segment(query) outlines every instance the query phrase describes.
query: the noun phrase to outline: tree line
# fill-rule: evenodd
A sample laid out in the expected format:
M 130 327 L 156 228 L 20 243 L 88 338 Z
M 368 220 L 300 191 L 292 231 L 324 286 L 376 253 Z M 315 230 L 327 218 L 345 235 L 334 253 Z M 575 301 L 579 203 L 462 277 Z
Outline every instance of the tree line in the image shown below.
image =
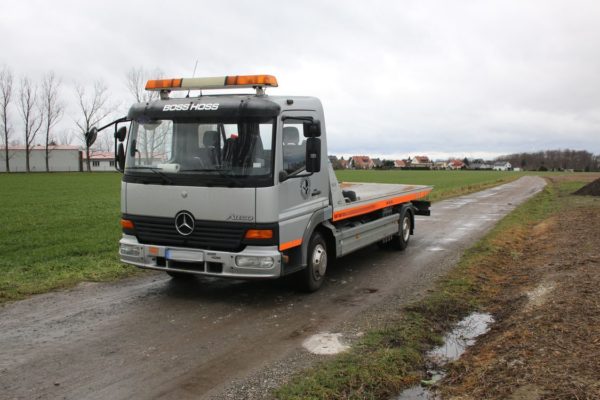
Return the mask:
M 6 171 L 10 173 L 10 160 L 12 156 L 9 150 L 9 146 L 24 145 L 26 170 L 30 173 L 30 158 L 33 147 L 41 142 L 44 147 L 45 169 L 50 172 L 51 147 L 58 144 L 72 144 L 74 138 L 80 142 L 86 154 L 86 170 L 91 172 L 90 155 L 97 149 L 108 150 L 112 149 L 112 136 L 106 135 L 93 147 L 86 139 L 86 134 L 91 128 L 102 124 L 117 111 L 118 105 L 110 102 L 110 94 L 105 81 L 98 80 L 89 85 L 75 84 L 71 93 L 65 93 L 63 80 L 52 71 L 47 73 L 37 82 L 26 76 L 16 77 L 8 66 L 3 66 L 0 70 L 0 140 Z M 163 74 L 159 69 L 147 70 L 140 68 L 131 68 L 125 75 L 124 84 L 131 96 L 131 100 L 137 102 L 154 100 L 159 95 L 155 92 L 145 92 L 144 87 L 146 80 L 159 77 Z M 162 145 L 158 133 L 148 132 L 140 137 L 141 144 L 148 148 L 148 154 Z M 57 131 L 57 125 L 64 119 L 67 99 L 75 105 L 73 115 L 68 116 L 73 121 L 71 130 Z
M 587 172 L 600 170 L 600 155 L 595 155 L 587 151 L 583 150 L 559 149 L 561 150 L 550 150 L 534 152 L 509 154 L 497 158 L 497 160 L 509 161 L 513 167 L 519 167 L 524 170 L 568 170 L 583 171 Z

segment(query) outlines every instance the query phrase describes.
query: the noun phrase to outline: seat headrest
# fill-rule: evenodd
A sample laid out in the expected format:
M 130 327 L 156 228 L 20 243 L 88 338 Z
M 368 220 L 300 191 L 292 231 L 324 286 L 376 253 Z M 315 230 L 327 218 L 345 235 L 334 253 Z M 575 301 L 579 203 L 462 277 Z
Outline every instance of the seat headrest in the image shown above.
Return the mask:
M 295 127 L 284 127 L 283 130 L 283 143 L 284 145 L 288 144 L 292 144 L 297 145 L 299 141 L 299 137 L 300 137 L 298 129 Z
M 219 135 L 217 131 L 205 131 L 203 138 L 203 143 L 205 147 L 218 147 L 219 141 Z

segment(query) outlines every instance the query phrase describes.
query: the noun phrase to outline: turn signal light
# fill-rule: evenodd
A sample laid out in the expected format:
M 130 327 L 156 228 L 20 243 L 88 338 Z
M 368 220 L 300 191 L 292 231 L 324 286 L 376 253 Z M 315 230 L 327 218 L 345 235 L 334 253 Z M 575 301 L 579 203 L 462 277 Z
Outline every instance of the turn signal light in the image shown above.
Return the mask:
M 134 229 L 134 225 L 133 221 L 124 219 L 121 219 L 120 222 L 122 228 L 125 229 L 133 230 Z
M 265 230 L 253 229 L 249 229 L 251 230 L 246 231 L 245 238 L 248 239 L 272 239 L 273 237 L 273 231 L 269 229 Z

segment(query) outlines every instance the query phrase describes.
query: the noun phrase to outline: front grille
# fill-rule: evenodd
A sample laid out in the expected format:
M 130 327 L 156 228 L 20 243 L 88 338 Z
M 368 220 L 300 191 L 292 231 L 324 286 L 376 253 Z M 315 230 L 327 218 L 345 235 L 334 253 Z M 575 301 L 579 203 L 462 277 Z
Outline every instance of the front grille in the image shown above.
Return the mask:
M 245 244 L 244 236 L 247 229 L 261 229 L 263 224 L 255 224 L 211 221 L 195 220 L 194 232 L 187 236 L 182 236 L 175 228 L 174 218 L 155 217 L 124 215 L 123 218 L 130 220 L 134 223 L 135 231 L 124 233 L 134 234 L 140 243 L 168 246 L 195 248 L 210 250 L 233 251 L 241 251 Z M 277 229 L 275 224 L 268 224 L 268 229 L 275 229 L 273 243 L 277 243 Z M 261 242 L 255 244 L 271 244 L 269 243 Z

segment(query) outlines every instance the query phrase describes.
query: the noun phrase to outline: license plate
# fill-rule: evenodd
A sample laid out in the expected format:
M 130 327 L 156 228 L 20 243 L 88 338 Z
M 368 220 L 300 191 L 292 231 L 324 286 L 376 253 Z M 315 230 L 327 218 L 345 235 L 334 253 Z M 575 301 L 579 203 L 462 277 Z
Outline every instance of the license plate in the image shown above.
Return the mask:
M 167 249 L 165 255 L 168 260 L 180 261 L 189 262 L 204 262 L 204 253 L 199 251 L 179 250 Z

